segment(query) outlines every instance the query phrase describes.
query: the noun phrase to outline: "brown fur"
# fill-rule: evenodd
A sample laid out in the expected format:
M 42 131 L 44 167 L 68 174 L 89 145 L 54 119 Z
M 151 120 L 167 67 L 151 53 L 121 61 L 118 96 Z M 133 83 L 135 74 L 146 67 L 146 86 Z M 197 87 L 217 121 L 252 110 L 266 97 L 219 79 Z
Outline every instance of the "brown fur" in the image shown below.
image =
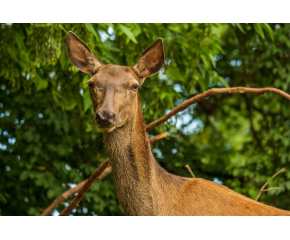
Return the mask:
M 112 113 L 116 115 L 113 123 L 108 127 L 104 127 L 95 122 L 104 134 L 105 147 L 110 159 L 117 193 L 120 202 L 126 215 L 195 215 L 199 216 L 206 215 L 247 215 L 290 215 L 289 211 L 282 210 L 257 202 L 216 183 L 198 178 L 194 179 L 176 176 L 165 171 L 156 161 L 151 151 L 151 147 L 146 134 L 146 130 L 138 98 L 137 90 L 133 86 L 137 84 L 141 85 L 145 79 L 159 71 L 164 62 L 164 56 L 162 39 L 157 39 L 141 56 L 135 67 L 127 67 L 112 65 L 100 65 L 99 60 L 94 61 L 96 66 L 92 67 L 94 56 L 92 58 L 90 49 L 79 39 L 70 31 L 67 38 L 75 41 L 68 40 L 68 50 L 73 64 L 83 71 L 88 73 L 89 69 L 97 69 L 97 73 L 90 72 L 94 76 L 89 80 L 92 84 L 90 91 L 95 113 L 99 112 L 103 114 Z M 78 45 L 79 49 L 70 50 Z

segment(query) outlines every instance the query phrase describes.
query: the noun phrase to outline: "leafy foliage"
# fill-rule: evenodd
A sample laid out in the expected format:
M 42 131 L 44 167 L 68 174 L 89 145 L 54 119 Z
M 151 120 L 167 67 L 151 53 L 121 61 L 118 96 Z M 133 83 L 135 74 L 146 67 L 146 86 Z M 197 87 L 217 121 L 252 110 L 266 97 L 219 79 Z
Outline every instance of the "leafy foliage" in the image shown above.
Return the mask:
M 212 87 L 238 86 L 255 87 L 275 87 L 290 93 L 290 49 L 290 24 L 87 24 L 2 24 L 0 30 L 0 160 L 0 215 L 39 215 L 56 197 L 69 188 L 89 177 L 102 161 L 107 157 L 102 144 L 102 133 L 97 130 L 92 121 L 92 105 L 85 82 L 90 78 L 77 70 L 68 60 L 66 46 L 66 34 L 69 30 L 73 31 L 88 44 L 98 58 L 106 64 L 133 65 L 137 62 L 140 55 L 156 38 L 162 37 L 164 41 L 166 62 L 160 73 L 148 78 L 139 92 L 139 96 L 147 123 L 154 121 L 185 100 Z M 261 194 L 260 201 L 285 209 L 290 210 L 290 172 L 288 168 L 290 160 L 290 125 L 289 102 L 280 96 L 269 93 L 264 96 L 244 95 L 218 95 L 196 104 L 150 132 L 149 137 L 165 131 L 170 132 L 170 137 L 155 144 L 153 151 L 159 163 L 170 172 L 184 176 L 189 176 L 184 166 L 189 164 L 196 176 L 220 182 L 232 189 L 252 198 L 256 197 L 260 188 L 270 176 L 284 167 L 286 171 L 270 182 L 269 187 L 281 186 L 281 190 L 274 190 Z M 123 215 L 115 194 L 111 175 L 99 183 L 95 183 L 72 215 Z M 57 209 L 62 211 L 67 202 Z

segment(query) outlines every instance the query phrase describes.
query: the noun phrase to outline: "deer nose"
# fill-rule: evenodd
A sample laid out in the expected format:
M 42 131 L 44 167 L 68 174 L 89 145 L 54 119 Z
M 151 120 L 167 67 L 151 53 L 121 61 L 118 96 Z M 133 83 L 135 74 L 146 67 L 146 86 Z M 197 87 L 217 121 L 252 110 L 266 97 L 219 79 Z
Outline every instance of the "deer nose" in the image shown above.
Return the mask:
M 103 114 L 100 112 L 96 112 L 95 115 L 95 122 L 101 127 L 108 127 L 110 125 L 114 123 L 115 118 L 115 114 L 113 113 L 103 113 Z

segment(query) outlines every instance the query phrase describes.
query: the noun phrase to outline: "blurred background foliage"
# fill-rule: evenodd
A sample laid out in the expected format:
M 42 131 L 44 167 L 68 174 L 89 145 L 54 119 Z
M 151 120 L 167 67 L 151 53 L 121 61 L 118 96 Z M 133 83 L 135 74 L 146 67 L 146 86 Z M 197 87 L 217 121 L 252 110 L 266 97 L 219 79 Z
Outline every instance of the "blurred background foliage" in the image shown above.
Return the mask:
M 67 31 L 73 31 L 88 45 L 102 62 L 107 64 L 134 65 L 142 52 L 158 37 L 163 37 L 165 47 L 166 63 L 159 73 L 147 79 L 139 92 L 139 96 L 147 123 L 154 121 L 182 102 L 195 95 L 214 87 L 242 86 L 249 87 L 274 87 L 290 93 L 290 24 L 258 24 L 1 24 L 0 31 L 0 196 L 0 215 L 40 215 L 60 194 L 89 177 L 106 157 L 102 142 L 102 135 L 93 124 L 92 118 L 93 114 L 91 101 L 85 83 L 90 77 L 74 68 L 67 57 L 66 42 Z M 147 135 L 152 136 L 165 131 L 170 133 L 169 137 L 154 144 L 153 151 L 158 162 L 168 171 L 181 176 L 190 176 L 184 167 L 188 163 L 196 176 L 215 181 L 249 197 L 255 199 L 259 190 L 269 177 L 282 168 L 287 170 L 271 181 L 268 187 L 281 187 L 281 190 L 275 190 L 263 193 L 259 200 L 267 204 L 290 210 L 290 123 L 289 102 L 278 95 L 268 93 L 263 96 L 251 95 L 217 95 L 194 105 L 155 129 Z M 71 215 L 122 215 L 123 213 L 115 194 L 112 176 L 108 176 L 101 182 L 94 185 Z M 71 198 L 52 213 L 55 215 L 67 205 Z

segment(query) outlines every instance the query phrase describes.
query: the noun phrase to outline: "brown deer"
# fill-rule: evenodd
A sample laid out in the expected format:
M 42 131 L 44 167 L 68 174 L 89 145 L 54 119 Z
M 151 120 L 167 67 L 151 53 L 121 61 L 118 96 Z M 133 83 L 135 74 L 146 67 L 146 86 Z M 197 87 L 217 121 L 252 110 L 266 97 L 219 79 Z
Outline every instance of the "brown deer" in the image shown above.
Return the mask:
M 79 70 L 92 76 L 88 81 L 90 94 L 92 100 L 94 113 L 94 123 L 104 134 L 104 140 L 105 148 L 109 156 L 115 183 L 117 195 L 126 215 L 249 215 L 290 215 L 290 211 L 282 210 L 258 202 L 244 196 L 226 187 L 211 181 L 199 178 L 189 178 L 173 175 L 164 170 L 156 161 L 151 151 L 151 146 L 147 138 L 144 120 L 138 99 L 138 90 L 146 78 L 158 72 L 164 64 L 164 51 L 163 42 L 160 37 L 147 49 L 142 54 L 136 66 L 120 66 L 112 64 L 104 65 L 100 62 L 87 45 L 72 32 L 68 32 L 67 40 L 68 54 L 71 61 Z

